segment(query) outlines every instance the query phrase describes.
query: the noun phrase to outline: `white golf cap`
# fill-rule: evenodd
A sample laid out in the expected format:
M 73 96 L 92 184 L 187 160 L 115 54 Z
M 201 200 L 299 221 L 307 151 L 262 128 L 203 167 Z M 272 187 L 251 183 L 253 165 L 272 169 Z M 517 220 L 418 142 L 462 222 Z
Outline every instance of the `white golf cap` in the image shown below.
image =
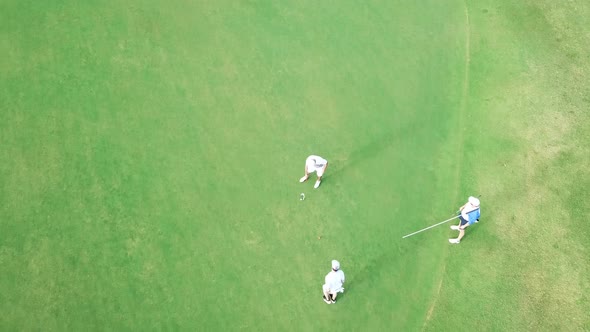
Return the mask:
M 468 198 L 468 202 L 472 205 L 476 207 L 479 207 L 480 203 L 479 199 L 475 197 L 471 196 Z
M 338 270 L 340 267 L 340 263 L 336 260 L 332 260 L 332 269 L 334 270 Z

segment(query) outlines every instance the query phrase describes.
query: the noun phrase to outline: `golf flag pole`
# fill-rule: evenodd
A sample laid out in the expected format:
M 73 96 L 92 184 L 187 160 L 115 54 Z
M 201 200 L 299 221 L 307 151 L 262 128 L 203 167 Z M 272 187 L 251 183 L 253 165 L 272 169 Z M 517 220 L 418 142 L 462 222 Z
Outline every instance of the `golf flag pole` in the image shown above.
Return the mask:
M 448 222 L 455 219 L 459 217 L 459 215 L 458 215 L 451 218 L 441 222 L 428 227 L 417 231 L 407 235 L 403 236 L 402 239 L 405 238 L 409 237 L 414 235 L 432 228 Z

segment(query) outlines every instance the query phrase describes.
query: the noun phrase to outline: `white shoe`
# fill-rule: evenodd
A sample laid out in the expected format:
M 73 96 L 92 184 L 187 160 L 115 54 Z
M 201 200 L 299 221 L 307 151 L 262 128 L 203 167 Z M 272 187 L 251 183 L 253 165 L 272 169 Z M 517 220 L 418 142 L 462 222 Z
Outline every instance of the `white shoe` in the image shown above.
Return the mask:
M 450 228 L 453 230 L 459 230 L 459 226 L 455 225 L 451 225 Z
M 460 240 L 456 239 L 449 239 L 449 242 L 452 244 L 459 244 L 460 242 Z
M 331 302 L 332 304 L 331 299 L 327 299 L 324 295 L 323 298 L 324 302 L 328 303 L 326 304 L 331 304 Z
M 314 189 L 317 189 L 320 185 L 321 181 L 319 180 L 318 180 L 315 182 Z
M 306 176 L 304 176 L 298 181 L 301 183 L 305 182 L 308 178 L 307 174 Z

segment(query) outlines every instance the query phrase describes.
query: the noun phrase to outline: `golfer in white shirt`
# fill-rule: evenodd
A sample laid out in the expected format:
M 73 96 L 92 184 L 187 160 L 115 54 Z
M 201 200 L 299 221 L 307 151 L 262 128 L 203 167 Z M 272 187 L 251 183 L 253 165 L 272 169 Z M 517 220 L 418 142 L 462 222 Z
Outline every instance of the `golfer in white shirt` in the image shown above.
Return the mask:
M 328 304 L 332 304 L 336 303 L 337 292 L 343 293 L 344 291 L 343 285 L 345 281 L 345 276 L 342 270 L 340 270 L 340 265 L 338 261 L 332 259 L 332 270 L 326 275 L 325 279 L 325 283 L 323 286 L 323 300 Z
M 328 164 L 327 160 L 319 156 L 315 155 L 311 155 L 306 159 L 305 168 L 305 174 L 300 180 L 300 182 L 305 182 L 309 177 L 310 173 L 316 172 L 317 178 L 316 183 L 315 181 L 314 189 L 317 189 L 320 185 L 322 177 L 326 169 Z

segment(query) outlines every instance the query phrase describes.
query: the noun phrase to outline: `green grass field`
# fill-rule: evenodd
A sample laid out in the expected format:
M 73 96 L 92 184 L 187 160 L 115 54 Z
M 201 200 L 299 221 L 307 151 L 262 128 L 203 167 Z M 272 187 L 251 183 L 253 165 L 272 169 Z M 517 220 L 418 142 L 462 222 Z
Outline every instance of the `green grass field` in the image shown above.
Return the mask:
M 0 331 L 78 331 L 82 330 L 315 331 L 333 328 L 349 331 L 590 331 L 590 231 L 586 218 L 590 213 L 590 3 L 584 0 L 316 1 L 111 1 L 4 1 L 0 2 L 0 180 Z M 458 246 L 447 243 L 456 234 L 445 225 L 403 240 L 402 236 L 450 217 L 469 195 L 481 195 L 482 217 Z M 346 291 L 334 306 L 323 303 L 320 290 L 332 259 L 338 259 L 347 277 Z M 306 156 L 317 153 L 330 161 L 322 186 L 314 191 L 313 180 L 299 184 Z

